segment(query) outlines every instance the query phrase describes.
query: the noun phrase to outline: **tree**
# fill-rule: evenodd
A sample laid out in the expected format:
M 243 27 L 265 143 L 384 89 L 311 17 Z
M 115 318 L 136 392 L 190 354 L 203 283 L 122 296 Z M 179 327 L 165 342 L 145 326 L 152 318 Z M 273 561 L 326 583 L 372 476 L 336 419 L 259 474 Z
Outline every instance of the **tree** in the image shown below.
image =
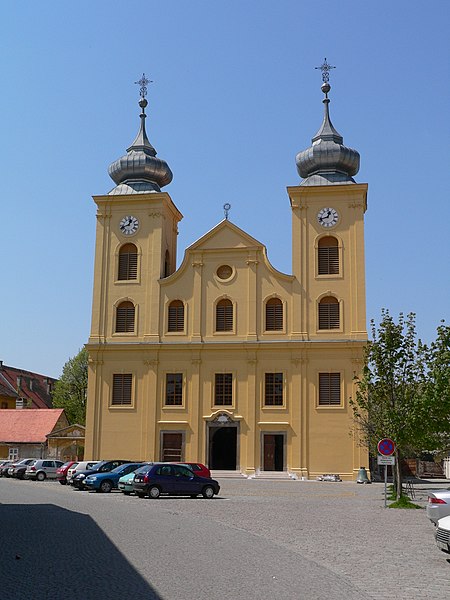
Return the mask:
M 356 396 L 350 399 L 355 421 L 363 441 L 375 455 L 378 440 L 387 437 L 393 439 L 396 445 L 395 456 L 394 483 L 397 499 L 401 498 L 402 488 L 401 459 L 409 453 L 429 450 L 442 449 L 448 445 L 450 437 L 450 400 L 449 396 L 450 376 L 449 345 L 450 329 L 443 325 L 438 329 L 438 337 L 429 347 L 416 339 L 415 316 L 412 312 L 405 318 L 401 313 L 396 324 L 387 309 L 383 309 L 380 325 L 377 330 L 374 320 L 371 321 L 372 341 L 367 344 L 362 376 L 356 379 Z
M 64 365 L 62 375 L 55 385 L 52 397 L 54 408 L 64 408 L 68 419 L 71 424 L 77 423 L 84 425 L 86 416 L 87 385 L 88 379 L 88 355 L 87 350 L 83 348 L 79 352 L 75 357 L 69 359 Z

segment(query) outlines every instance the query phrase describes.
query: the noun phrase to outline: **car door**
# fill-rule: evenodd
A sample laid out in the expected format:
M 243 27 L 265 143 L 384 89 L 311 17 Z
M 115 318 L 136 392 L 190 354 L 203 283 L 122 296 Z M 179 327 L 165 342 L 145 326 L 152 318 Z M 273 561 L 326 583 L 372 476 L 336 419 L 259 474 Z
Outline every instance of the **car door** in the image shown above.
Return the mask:
M 41 470 L 45 472 L 47 478 L 48 477 L 52 477 L 53 474 L 56 473 L 56 469 L 54 465 L 54 461 L 50 460 L 43 460 Z
M 173 467 L 174 475 L 174 480 L 173 493 L 187 495 L 194 493 L 199 493 L 200 490 L 198 482 L 196 482 L 193 472 L 188 468 L 180 465 L 176 465 Z
M 160 487 L 162 492 L 165 493 L 172 494 L 174 490 L 175 482 L 175 478 L 172 465 L 161 465 L 156 471 L 155 475 L 156 475 L 155 481 Z

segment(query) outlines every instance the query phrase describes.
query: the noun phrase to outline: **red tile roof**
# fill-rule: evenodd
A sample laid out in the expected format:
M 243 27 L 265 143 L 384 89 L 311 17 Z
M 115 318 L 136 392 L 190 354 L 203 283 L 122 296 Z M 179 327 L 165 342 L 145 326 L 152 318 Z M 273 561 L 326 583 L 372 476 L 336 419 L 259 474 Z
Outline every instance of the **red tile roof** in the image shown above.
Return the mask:
M 25 398 L 28 402 L 29 408 L 52 408 L 52 403 L 51 392 L 57 380 L 53 378 L 21 369 L 5 365 L 0 360 L 0 395 L 18 398 Z
M 68 422 L 64 418 L 64 409 L 0 409 L 0 442 L 7 443 L 45 443 L 47 440 L 46 435 L 52 432 L 58 424 L 58 429 L 65 426 Z M 58 423 L 62 417 L 64 422 Z

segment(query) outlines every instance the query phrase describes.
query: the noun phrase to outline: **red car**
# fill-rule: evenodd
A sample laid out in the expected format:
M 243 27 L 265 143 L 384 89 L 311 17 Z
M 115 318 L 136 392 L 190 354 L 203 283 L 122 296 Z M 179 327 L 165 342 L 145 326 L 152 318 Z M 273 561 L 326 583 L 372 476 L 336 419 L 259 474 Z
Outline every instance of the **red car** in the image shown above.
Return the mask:
M 56 477 L 58 481 L 59 481 L 61 485 L 66 485 L 67 481 L 67 472 L 70 467 L 77 462 L 75 461 L 68 461 L 58 468 L 56 472 Z
M 209 468 L 204 465 L 200 463 L 182 462 L 178 463 L 175 464 L 179 464 L 187 466 L 193 471 L 196 476 L 211 478 L 211 474 Z

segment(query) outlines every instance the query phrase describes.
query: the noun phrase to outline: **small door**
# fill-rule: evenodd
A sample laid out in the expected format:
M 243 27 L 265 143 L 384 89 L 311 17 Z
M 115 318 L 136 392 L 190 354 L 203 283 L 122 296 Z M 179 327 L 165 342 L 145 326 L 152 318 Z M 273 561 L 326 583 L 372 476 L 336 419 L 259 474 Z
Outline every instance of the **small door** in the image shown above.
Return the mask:
M 264 434 L 263 439 L 263 471 L 283 471 L 284 467 L 284 434 Z
M 182 459 L 182 449 L 183 437 L 182 433 L 168 433 L 162 432 L 162 445 L 161 460 L 164 462 L 180 462 Z

